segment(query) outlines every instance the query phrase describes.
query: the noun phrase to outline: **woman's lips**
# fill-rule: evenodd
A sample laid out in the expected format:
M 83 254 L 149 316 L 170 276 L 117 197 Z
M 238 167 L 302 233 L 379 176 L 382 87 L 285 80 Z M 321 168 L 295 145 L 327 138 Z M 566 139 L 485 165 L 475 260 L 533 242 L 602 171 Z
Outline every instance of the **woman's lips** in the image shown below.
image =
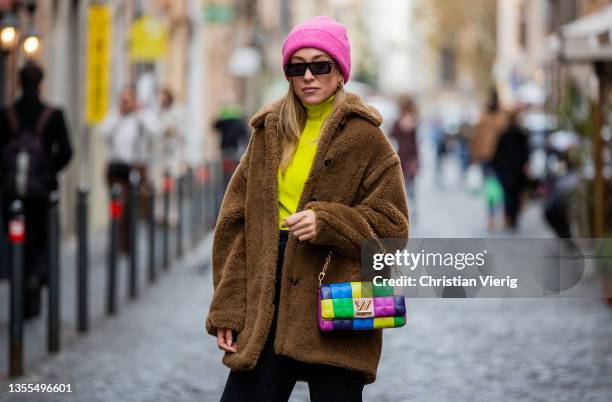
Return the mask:
M 318 88 L 311 87 L 307 87 L 303 89 L 303 92 L 306 94 L 310 94 L 314 93 L 320 89 Z

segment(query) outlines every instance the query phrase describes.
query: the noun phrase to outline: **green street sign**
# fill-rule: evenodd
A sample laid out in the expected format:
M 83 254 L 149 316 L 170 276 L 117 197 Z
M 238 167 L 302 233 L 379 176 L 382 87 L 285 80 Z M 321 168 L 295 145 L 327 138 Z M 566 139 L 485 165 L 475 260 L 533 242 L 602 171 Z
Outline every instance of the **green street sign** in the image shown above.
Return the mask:
M 203 11 L 205 21 L 211 23 L 227 23 L 232 21 L 234 17 L 234 11 L 232 5 L 216 5 L 212 4 L 205 7 Z

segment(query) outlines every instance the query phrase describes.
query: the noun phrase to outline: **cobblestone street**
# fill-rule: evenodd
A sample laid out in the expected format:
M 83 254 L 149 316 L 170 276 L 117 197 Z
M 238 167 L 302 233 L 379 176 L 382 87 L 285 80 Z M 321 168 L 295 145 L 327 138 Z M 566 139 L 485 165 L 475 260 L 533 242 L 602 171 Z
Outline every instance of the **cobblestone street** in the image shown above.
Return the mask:
M 384 346 L 377 382 L 364 388 L 364 401 L 609 401 L 612 394 L 612 312 L 601 300 L 471 299 L 417 299 L 408 301 L 408 319 L 406 328 L 385 331 Z M 218 401 L 229 369 L 220 364 L 221 355 L 213 338 L 205 333 L 203 324 L 211 294 L 211 270 L 206 266 L 210 250 L 210 234 L 200 247 L 154 286 L 146 289 L 138 301 L 125 306 L 117 317 L 104 321 L 90 335 L 67 342 L 59 356 L 44 359 L 17 383 L 72 384 L 72 394 L 8 394 L 8 381 L 1 382 L 3 401 Z M 424 172 L 418 187 L 417 219 L 410 232 L 413 237 L 484 237 L 485 210 L 481 199 L 466 193 L 454 179 L 452 162 L 443 187 L 436 185 L 431 172 Z M 526 209 L 518 236 L 537 237 L 550 236 L 541 219 L 541 210 L 534 203 Z M 308 387 L 298 382 L 290 401 L 308 401 Z M 599 286 L 594 277 L 590 278 L 594 287 Z

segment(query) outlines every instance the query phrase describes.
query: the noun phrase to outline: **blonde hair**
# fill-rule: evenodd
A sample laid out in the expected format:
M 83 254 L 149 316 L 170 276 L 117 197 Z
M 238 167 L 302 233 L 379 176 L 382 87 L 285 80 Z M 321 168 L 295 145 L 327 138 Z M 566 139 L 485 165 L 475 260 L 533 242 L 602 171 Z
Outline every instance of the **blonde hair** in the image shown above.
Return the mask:
M 280 111 L 279 127 L 278 128 L 281 139 L 281 159 L 280 163 L 281 171 L 284 173 L 288 167 L 295 153 L 302 132 L 305 126 L 307 114 L 305 108 L 295 93 L 292 82 L 290 79 L 288 92 L 283 101 Z M 332 113 L 333 114 L 337 108 L 345 99 L 345 93 L 343 87 L 339 87 L 336 91 Z

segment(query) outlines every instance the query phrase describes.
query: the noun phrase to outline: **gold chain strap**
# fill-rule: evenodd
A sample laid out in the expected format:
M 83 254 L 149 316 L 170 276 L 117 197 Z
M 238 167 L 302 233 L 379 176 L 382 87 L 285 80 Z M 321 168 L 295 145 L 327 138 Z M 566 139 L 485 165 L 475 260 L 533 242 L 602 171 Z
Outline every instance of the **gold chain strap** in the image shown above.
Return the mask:
M 321 271 L 318 278 L 319 280 L 319 287 L 321 287 L 323 279 L 324 279 L 326 272 L 326 271 L 331 260 L 332 255 L 332 251 L 330 249 L 327 256 Z M 371 237 L 374 238 L 378 245 L 384 252 L 386 255 L 386 250 L 383 245 L 382 243 L 373 230 L 367 221 L 367 220 L 364 219 L 368 228 Z

